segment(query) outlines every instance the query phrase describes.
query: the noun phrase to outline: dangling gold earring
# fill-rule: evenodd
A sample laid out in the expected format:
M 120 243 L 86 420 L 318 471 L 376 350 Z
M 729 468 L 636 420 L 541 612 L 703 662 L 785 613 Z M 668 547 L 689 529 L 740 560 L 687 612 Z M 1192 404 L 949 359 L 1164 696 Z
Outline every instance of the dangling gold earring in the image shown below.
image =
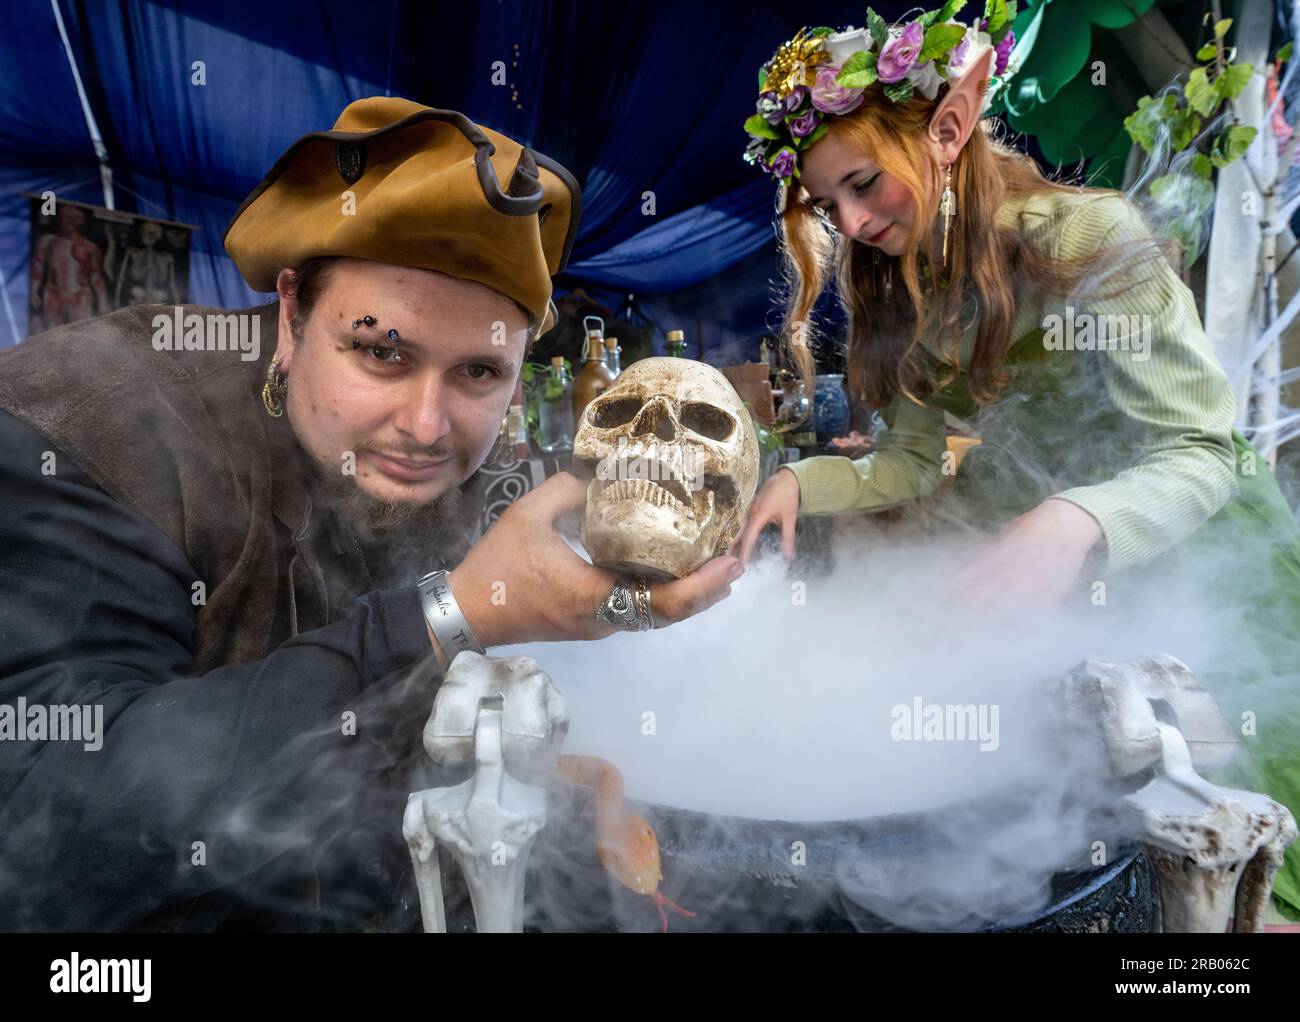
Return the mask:
M 951 164 L 946 169 L 945 183 L 939 207 L 940 213 L 944 216 L 943 231 L 943 266 L 947 268 L 950 224 L 956 210 L 955 194 L 951 188 Z
M 268 414 L 274 417 L 280 417 L 283 413 L 283 406 L 281 400 L 287 392 L 287 374 L 280 374 L 278 370 L 281 362 L 281 356 L 277 353 L 273 357 L 268 368 L 264 385 L 261 394 L 262 400 Z

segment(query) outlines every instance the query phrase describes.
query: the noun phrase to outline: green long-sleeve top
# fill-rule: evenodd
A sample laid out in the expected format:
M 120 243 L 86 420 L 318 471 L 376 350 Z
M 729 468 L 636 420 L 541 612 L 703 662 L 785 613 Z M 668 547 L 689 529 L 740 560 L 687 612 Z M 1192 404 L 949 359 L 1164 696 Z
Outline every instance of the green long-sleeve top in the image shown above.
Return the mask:
M 1110 571 L 1143 563 L 1183 540 L 1217 511 L 1237 492 L 1232 434 L 1235 400 L 1229 383 L 1207 341 L 1190 291 L 1163 260 L 1148 260 L 1141 281 L 1108 298 L 1094 299 L 1025 294 L 1018 298 L 1012 338 L 1031 337 L 1041 360 L 1095 360 L 1089 401 L 1106 405 L 1130 443 L 1131 456 L 1103 479 L 1065 488 L 1052 494 L 1087 510 L 1102 527 Z M 875 452 L 855 461 L 836 456 L 812 457 L 789 466 L 800 482 L 800 514 L 815 515 L 884 510 L 933 493 L 942 481 L 946 446 L 943 392 L 929 396 L 921 405 L 900 396 L 881 412 L 887 427 L 879 434 Z M 1057 258 L 1072 258 L 1150 235 L 1138 211 L 1123 196 L 1081 192 L 1046 193 L 1005 202 L 999 213 L 999 222 L 1033 231 Z M 1114 324 L 1140 324 L 1146 334 L 1123 335 L 1122 327 L 1111 326 L 1106 350 L 1072 350 L 1064 329 L 1039 339 L 1042 330 L 1086 317 Z M 1050 400 L 1020 401 L 1031 413 L 1025 433 L 1051 435 L 1077 445 L 1104 445 L 1106 440 L 1081 429 L 1076 439 L 1063 430 L 1064 407 Z M 966 324 L 961 341 L 962 389 L 975 337 L 976 319 Z M 1033 395 L 1016 395 L 1014 385 L 1000 394 L 996 404 Z M 933 333 L 920 341 L 932 355 L 939 355 Z

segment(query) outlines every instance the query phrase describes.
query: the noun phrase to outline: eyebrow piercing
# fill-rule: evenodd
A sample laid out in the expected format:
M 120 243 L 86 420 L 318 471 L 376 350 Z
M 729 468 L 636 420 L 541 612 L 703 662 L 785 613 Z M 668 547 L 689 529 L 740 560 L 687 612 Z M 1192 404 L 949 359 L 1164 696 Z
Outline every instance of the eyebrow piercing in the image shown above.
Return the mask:
M 377 326 L 377 321 L 375 316 L 367 315 L 362 317 L 352 320 L 352 329 L 356 330 L 363 326 L 370 328 Z M 400 338 L 399 332 L 395 329 L 390 328 L 387 332 L 387 339 L 396 344 Z M 353 341 L 353 348 L 357 348 L 361 346 L 361 342 L 354 338 Z

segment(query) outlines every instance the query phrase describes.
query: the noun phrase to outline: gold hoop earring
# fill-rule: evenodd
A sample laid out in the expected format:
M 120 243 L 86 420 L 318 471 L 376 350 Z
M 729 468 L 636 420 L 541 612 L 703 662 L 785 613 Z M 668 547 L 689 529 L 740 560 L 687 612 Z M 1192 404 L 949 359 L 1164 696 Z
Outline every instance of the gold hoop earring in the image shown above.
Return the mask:
M 284 411 L 282 401 L 287 392 L 287 374 L 282 374 L 278 372 L 282 357 L 277 353 L 273 357 L 269 365 L 261 395 L 264 406 L 269 415 L 273 417 L 281 417 Z
M 944 218 L 943 229 L 943 266 L 947 268 L 950 225 L 956 210 L 955 194 L 951 187 L 951 164 L 946 169 L 945 183 L 939 207 L 939 211 Z

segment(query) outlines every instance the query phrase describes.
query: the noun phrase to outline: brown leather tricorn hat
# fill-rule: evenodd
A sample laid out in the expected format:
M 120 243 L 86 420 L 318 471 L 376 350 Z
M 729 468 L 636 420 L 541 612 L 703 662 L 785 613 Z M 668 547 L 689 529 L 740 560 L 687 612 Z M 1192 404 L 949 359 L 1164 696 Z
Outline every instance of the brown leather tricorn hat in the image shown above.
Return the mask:
M 320 256 L 345 256 L 434 270 L 489 286 L 525 307 L 540 335 L 555 324 L 551 277 L 568 262 L 581 211 L 581 194 L 574 177 L 558 163 L 453 111 L 429 108 L 400 98 L 374 97 L 353 102 L 340 115 L 333 130 L 304 135 L 286 151 L 236 213 L 225 233 L 224 245 L 249 285 L 257 291 L 274 292 L 278 271 Z

